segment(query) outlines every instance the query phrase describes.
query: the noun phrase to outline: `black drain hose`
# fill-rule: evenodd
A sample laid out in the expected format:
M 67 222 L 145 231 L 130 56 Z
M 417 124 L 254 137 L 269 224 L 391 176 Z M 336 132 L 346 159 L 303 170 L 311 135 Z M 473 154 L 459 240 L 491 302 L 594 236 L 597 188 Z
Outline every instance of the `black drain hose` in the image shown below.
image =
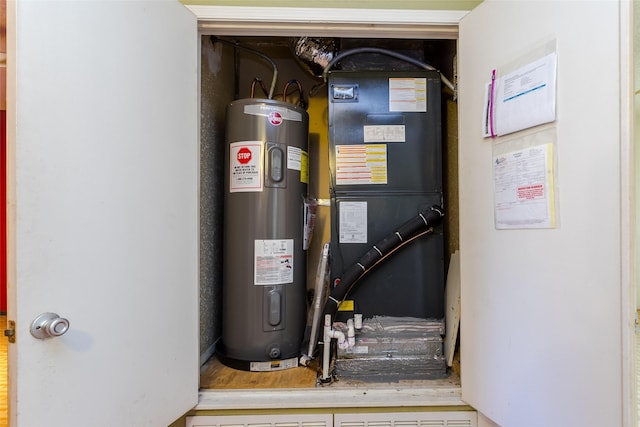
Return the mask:
M 358 280 L 385 258 L 406 244 L 423 235 L 431 233 L 433 230 L 431 227 L 441 220 L 444 216 L 442 208 L 438 206 L 433 206 L 422 211 L 415 217 L 405 223 L 394 232 L 383 239 L 376 244 L 355 263 L 345 271 L 338 284 L 332 289 L 324 307 L 323 316 L 329 314 L 333 320 L 341 302 L 345 299 Z

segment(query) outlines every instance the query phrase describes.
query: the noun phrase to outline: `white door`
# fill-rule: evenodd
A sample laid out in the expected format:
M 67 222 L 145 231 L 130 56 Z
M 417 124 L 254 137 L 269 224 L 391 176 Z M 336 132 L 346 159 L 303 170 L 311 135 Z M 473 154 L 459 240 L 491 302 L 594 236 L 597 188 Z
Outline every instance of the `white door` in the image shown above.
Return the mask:
M 176 1 L 60 1 L 10 1 L 8 15 L 10 219 L 9 319 L 16 320 L 16 343 L 9 346 L 10 422 L 12 426 L 166 426 L 197 403 L 198 379 L 198 319 L 197 310 L 198 216 L 197 27 L 195 17 Z M 43 312 L 54 312 L 71 322 L 64 336 L 36 340 L 30 333 L 31 322 Z
M 622 317 L 629 251 L 627 166 L 631 158 L 624 123 L 627 112 L 628 58 L 625 50 L 627 2 L 599 1 L 485 1 L 461 20 L 459 47 L 460 164 L 459 169 L 462 302 L 461 337 L 463 399 L 496 423 L 506 426 L 613 426 L 628 425 L 622 409 L 627 397 L 623 395 L 623 323 L 632 324 Z M 555 229 L 497 230 L 494 224 L 493 153 L 497 150 L 516 151 L 531 130 L 493 139 L 482 139 L 481 130 L 485 86 L 495 68 L 499 75 L 515 63 L 536 59 L 536 50 L 550 40 L 557 40 L 557 120 L 550 126 L 551 138 L 545 137 L 539 142 L 555 141 L 557 208 L 557 225 Z

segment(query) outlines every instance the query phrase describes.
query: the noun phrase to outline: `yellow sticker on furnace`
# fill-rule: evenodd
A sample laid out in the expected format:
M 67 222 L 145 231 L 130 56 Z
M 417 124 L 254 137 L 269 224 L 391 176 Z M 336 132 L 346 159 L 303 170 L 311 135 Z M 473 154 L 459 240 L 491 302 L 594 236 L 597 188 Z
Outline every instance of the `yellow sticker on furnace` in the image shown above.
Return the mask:
M 354 300 L 345 300 L 341 302 L 338 307 L 338 311 L 354 311 Z

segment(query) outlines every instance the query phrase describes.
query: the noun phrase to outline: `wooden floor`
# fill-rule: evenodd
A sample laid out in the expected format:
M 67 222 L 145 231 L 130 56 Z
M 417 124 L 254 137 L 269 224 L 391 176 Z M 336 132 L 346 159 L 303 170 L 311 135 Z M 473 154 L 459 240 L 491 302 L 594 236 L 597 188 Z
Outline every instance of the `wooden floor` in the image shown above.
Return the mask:
M 203 367 L 201 371 L 200 382 L 201 389 L 244 389 L 267 388 L 313 388 L 316 384 L 317 372 L 315 368 L 297 367 L 280 371 L 268 372 L 249 372 L 230 368 L 222 364 L 217 358 L 213 357 Z

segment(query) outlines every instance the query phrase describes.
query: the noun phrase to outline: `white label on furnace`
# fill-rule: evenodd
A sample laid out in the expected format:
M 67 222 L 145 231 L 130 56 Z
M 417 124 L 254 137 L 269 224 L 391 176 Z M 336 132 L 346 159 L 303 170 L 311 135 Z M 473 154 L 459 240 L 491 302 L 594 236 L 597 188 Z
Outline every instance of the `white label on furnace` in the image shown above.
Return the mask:
M 364 143 L 375 142 L 406 142 L 405 133 L 405 125 L 364 125 Z
M 293 258 L 294 244 L 293 239 L 278 239 L 274 240 L 255 240 L 254 245 L 254 285 L 275 285 L 280 284 L 293 283 L 293 276 L 294 262 Z
M 408 112 L 427 112 L 427 91 L 426 78 L 389 78 L 389 111 Z
M 262 155 L 262 149 L 263 143 L 260 141 L 243 141 L 230 144 L 229 192 L 259 192 L 263 190 Z
M 355 354 L 368 354 L 369 352 L 368 346 L 355 346 L 346 350 L 346 353 Z
M 339 243 L 367 243 L 367 202 L 349 202 L 341 201 L 339 204 Z

